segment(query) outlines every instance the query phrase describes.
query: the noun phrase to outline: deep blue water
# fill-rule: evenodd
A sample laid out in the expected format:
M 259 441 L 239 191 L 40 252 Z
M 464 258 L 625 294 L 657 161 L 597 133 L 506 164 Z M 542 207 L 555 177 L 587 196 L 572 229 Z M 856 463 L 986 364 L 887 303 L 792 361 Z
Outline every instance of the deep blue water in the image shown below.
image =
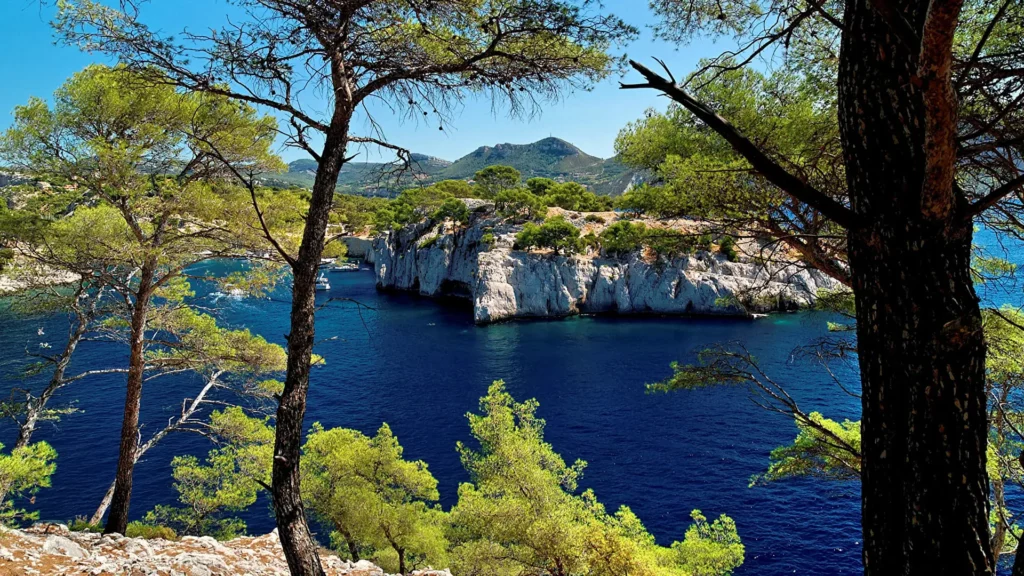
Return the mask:
M 455 450 L 456 440 L 470 440 L 464 413 L 475 409 L 491 380 L 504 379 L 516 399 L 538 398 L 549 441 L 568 460 L 579 458 L 589 461 L 581 486 L 593 488 L 608 508 L 629 504 L 662 544 L 682 537 L 694 507 L 713 517 L 725 512 L 736 520 L 748 554 L 739 575 L 860 574 L 859 486 L 794 480 L 766 487 L 748 488 L 748 477 L 765 469 L 771 448 L 792 440 L 796 430 L 789 419 L 756 406 L 745 388 L 718 388 L 664 395 L 646 394 L 644 384 L 667 376 L 671 360 L 691 361 L 696 350 L 715 343 L 738 342 L 748 347 L 768 373 L 786 386 L 806 410 L 818 410 L 834 418 L 858 418 L 859 401 L 840 392 L 817 365 L 791 357 L 793 349 L 827 334 L 824 315 L 813 313 L 781 315 L 755 321 L 719 319 L 594 317 L 552 321 L 525 321 L 476 328 L 467 305 L 437 302 L 410 295 L 377 293 L 371 272 L 331 274 L 332 296 L 353 298 L 375 309 L 361 309 L 346 303 L 330 303 L 317 315 L 318 351 L 328 363 L 313 372 L 307 421 L 374 432 L 381 422 L 389 422 L 411 459 L 425 459 L 439 482 L 444 506 L 453 504 L 458 483 L 467 480 Z M 53 488 L 41 491 L 36 502 L 44 519 L 64 520 L 91 514 L 114 473 L 123 398 L 123 376 L 85 380 L 68 388 L 64 397 L 82 410 L 54 426 L 45 423 L 35 438 L 49 440 L 60 453 Z M 178 434 L 152 450 L 136 468 L 132 515 L 138 518 L 156 504 L 174 502 L 169 462 L 176 453 L 204 453 L 210 447 L 197 437 Z M 282 290 L 271 300 L 221 300 L 220 321 L 233 327 L 246 327 L 280 344 L 287 330 L 288 294 Z M 45 341 L 57 347 L 67 326 L 64 318 L 4 319 L 0 342 L 3 372 L 10 375 L 24 359 L 24 350 Z M 180 409 L 181 398 L 195 394 L 197 381 L 181 378 L 153 382 L 144 392 L 142 419 L 154 430 Z M 74 361 L 77 368 L 107 366 L 124 361 L 124 351 L 109 344 L 85 343 Z M 273 529 L 268 505 L 261 501 L 247 515 L 250 531 L 258 533 Z M 197 285 L 197 303 L 210 304 L 209 287 Z M 855 371 L 840 371 L 856 387 Z M 210 264 L 207 271 L 222 272 L 225 264 Z

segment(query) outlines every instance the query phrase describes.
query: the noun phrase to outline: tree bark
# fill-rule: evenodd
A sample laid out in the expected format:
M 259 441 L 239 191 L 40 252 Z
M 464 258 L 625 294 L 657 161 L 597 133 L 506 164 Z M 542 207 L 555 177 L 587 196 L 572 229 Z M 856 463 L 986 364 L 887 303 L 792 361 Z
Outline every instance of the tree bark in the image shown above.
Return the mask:
M 136 464 L 145 453 L 173 431 L 181 429 L 198 410 L 204 402 L 206 396 L 216 383 L 223 371 L 216 371 L 207 381 L 199 393 L 183 411 L 180 416 L 155 434 L 148 440 L 136 448 L 134 459 Z M 116 479 L 110 485 L 99 505 L 90 519 L 90 524 L 96 525 L 100 523 L 111 504 L 116 485 Z
M 862 514 L 865 575 L 950 576 L 994 574 L 988 519 L 989 512 L 986 443 L 985 345 L 978 300 L 969 271 L 973 230 L 962 196 L 954 190 L 945 152 L 956 130 L 939 129 L 942 122 L 956 122 L 955 103 L 937 101 L 949 95 L 940 62 L 928 73 L 924 54 L 942 49 L 944 34 L 935 32 L 929 5 L 945 3 L 916 0 L 895 5 L 896 12 L 883 16 L 873 0 L 853 0 L 846 9 L 839 75 L 839 117 L 851 206 L 862 222 L 848 233 L 849 259 L 857 309 L 857 335 L 862 384 Z M 892 27 L 904 18 L 921 37 L 901 37 Z
M 336 112 L 325 142 L 314 184 L 299 253 L 293 264 L 293 282 L 291 324 L 287 344 L 287 370 L 277 412 L 274 457 L 272 472 L 272 496 L 278 530 L 292 576 L 324 576 L 317 552 L 317 545 L 308 527 L 300 492 L 300 453 L 309 374 L 314 343 L 315 284 L 337 181 L 344 160 L 350 117 L 350 113 Z
M 139 420 L 145 364 L 144 352 L 145 344 L 145 333 L 155 271 L 155 261 L 146 261 L 140 275 L 140 281 L 131 317 L 131 338 L 128 374 L 117 471 L 115 479 L 115 486 L 110 506 L 110 513 L 104 532 L 124 534 L 127 528 L 134 466 L 137 460 L 137 452 L 139 440 Z
M 336 524 L 336 530 L 343 536 L 353 562 L 357 562 L 360 561 L 358 544 L 357 543 L 349 531 L 342 524 Z

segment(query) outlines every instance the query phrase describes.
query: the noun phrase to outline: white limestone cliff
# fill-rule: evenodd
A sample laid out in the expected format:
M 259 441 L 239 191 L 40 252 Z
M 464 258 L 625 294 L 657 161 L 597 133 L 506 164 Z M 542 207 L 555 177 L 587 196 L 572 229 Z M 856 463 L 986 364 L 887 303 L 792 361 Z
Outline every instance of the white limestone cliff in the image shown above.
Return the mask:
M 706 252 L 648 263 L 636 255 L 621 259 L 581 256 L 568 257 L 511 250 L 518 227 L 477 212 L 468 228 L 453 230 L 429 221 L 377 237 L 372 246 L 378 288 L 414 291 L 426 296 L 453 296 L 471 299 L 477 323 L 489 323 L 511 318 L 568 316 L 578 314 L 618 313 L 625 314 L 679 314 L 749 316 L 753 313 L 793 310 L 812 305 L 821 289 L 836 289 L 839 283 L 817 270 L 791 264 L 760 265 L 753 262 L 729 262 L 721 255 Z M 492 246 L 481 240 L 488 231 L 496 238 Z

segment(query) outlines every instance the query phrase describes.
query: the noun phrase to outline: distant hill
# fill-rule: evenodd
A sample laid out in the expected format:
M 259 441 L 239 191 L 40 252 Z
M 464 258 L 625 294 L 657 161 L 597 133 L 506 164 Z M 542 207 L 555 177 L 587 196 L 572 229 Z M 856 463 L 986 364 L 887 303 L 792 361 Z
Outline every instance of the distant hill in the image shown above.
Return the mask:
M 520 145 L 507 143 L 481 147 L 454 162 L 422 154 L 412 154 L 413 171 L 397 180 L 392 173 L 396 166 L 388 163 L 354 162 L 345 165 L 339 178 L 338 189 L 346 192 L 382 194 L 389 193 L 417 184 L 426 184 L 447 179 L 471 179 L 476 172 L 491 165 L 509 165 L 520 171 L 525 179 L 533 177 L 546 177 L 561 181 L 576 181 L 601 194 L 618 195 L 642 177 L 615 158 L 603 159 L 587 154 L 571 143 L 554 137 L 549 137 L 533 143 Z M 311 160 L 298 160 L 290 163 L 288 173 L 263 175 L 265 183 L 272 186 L 290 186 L 311 187 L 317 164 Z

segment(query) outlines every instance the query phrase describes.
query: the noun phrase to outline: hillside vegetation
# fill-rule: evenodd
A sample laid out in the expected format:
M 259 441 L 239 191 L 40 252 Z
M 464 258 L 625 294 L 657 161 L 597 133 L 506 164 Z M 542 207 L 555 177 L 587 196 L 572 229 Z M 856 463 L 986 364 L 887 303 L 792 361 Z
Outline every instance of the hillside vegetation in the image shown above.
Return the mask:
M 525 178 L 544 177 L 560 181 L 574 181 L 586 186 L 595 193 L 615 196 L 622 193 L 640 173 L 626 166 L 617 157 L 603 159 L 587 154 L 574 145 L 558 138 L 550 137 L 533 143 L 520 145 L 507 143 L 481 147 L 453 162 L 422 154 L 412 154 L 412 171 L 399 177 L 393 173 L 397 165 L 390 163 L 368 162 L 352 162 L 345 165 L 339 177 L 338 189 L 348 193 L 372 193 L 388 195 L 415 184 L 429 184 L 444 180 L 469 180 L 481 169 L 494 165 L 512 166 L 521 172 Z M 288 172 L 264 175 L 263 180 L 269 186 L 311 188 L 316 170 L 316 162 L 307 158 L 289 163 Z

